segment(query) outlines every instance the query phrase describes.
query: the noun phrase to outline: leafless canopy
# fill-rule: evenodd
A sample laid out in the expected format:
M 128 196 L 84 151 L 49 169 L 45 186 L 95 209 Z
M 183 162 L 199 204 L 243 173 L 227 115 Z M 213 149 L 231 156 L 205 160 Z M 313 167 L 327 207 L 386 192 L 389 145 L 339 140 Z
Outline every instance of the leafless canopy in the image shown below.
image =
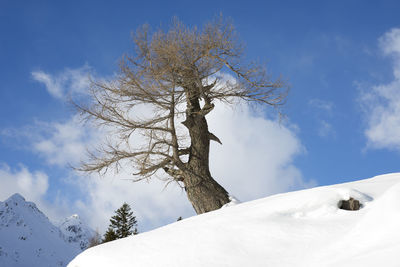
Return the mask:
M 179 20 L 174 19 L 168 31 L 159 30 L 151 34 L 148 26 L 143 26 L 134 34 L 135 56 L 125 56 L 121 61 L 119 74 L 112 82 L 96 81 L 91 84 L 91 102 L 87 105 L 77 104 L 78 109 L 89 119 L 113 128 L 119 133 L 97 150 L 90 153 L 90 159 L 81 165 L 79 169 L 88 172 L 102 172 L 113 166 L 117 166 L 124 161 L 128 161 L 137 170 L 134 174 L 137 180 L 152 177 L 159 169 L 163 169 L 169 174 L 172 181 L 181 181 L 180 172 L 185 171 L 190 147 L 190 137 L 186 128 L 190 128 L 186 117 L 193 115 L 204 117 L 213 110 L 215 103 L 234 103 L 235 99 L 264 104 L 276 107 L 283 104 L 288 90 L 281 80 L 272 81 L 263 68 L 256 64 L 247 64 L 242 60 L 243 48 L 238 40 L 233 25 L 229 22 L 219 17 L 200 29 L 183 25 Z M 139 133 L 144 143 L 136 144 L 133 136 Z M 151 111 L 151 116 L 138 114 L 141 108 Z M 220 141 L 214 134 L 209 133 L 209 140 Z M 193 99 L 198 100 L 201 106 L 196 109 L 193 105 Z M 182 124 L 185 131 L 179 130 Z

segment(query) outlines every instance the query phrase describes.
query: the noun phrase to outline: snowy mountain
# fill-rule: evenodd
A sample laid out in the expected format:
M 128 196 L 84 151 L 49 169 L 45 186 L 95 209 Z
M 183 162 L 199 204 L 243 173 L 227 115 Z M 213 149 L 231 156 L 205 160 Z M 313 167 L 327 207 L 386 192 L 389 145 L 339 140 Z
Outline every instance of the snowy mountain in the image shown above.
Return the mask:
M 90 238 L 95 235 L 95 231 L 94 231 L 81 221 L 80 217 L 76 214 L 66 218 L 58 225 L 64 237 L 65 241 L 77 245 L 82 251 L 88 247 Z
M 82 251 L 81 241 L 87 244 L 87 240 L 78 240 L 79 234 L 75 236 L 71 235 L 65 236 L 66 232 L 53 225 L 49 220 L 37 207 L 33 202 L 27 202 L 20 194 L 15 194 L 3 202 L 0 202 L 0 266 L 15 267 L 30 267 L 34 266 L 47 267 L 64 266 L 75 256 Z M 79 222 L 76 227 L 84 229 Z M 71 242 L 67 242 L 71 236 L 74 237 Z M 88 236 L 80 236 L 84 239 Z
M 116 266 L 120 267 L 143 266 L 305 266 L 400 266 L 400 230 L 400 174 L 390 174 L 350 183 L 322 187 L 276 195 L 262 199 L 236 205 L 180 221 L 149 232 L 103 244 L 85 251 L 75 258 L 67 267 L 103 267 Z M 358 200 L 362 208 L 353 211 L 340 209 L 341 202 L 351 198 Z

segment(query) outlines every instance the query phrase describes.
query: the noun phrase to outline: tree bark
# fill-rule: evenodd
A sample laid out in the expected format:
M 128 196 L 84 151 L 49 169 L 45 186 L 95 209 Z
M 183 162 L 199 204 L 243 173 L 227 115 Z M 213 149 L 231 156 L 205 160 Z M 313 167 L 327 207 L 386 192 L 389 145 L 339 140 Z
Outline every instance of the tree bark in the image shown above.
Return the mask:
M 187 196 L 197 214 L 203 213 L 218 209 L 229 202 L 229 194 L 223 187 L 214 180 L 210 173 L 209 166 L 210 135 L 208 129 L 208 125 L 205 117 L 201 114 L 199 101 L 198 97 L 188 97 L 188 105 L 186 113 L 186 120 L 183 124 L 188 128 L 191 140 L 191 144 L 189 152 L 189 159 L 186 165 L 184 183 Z

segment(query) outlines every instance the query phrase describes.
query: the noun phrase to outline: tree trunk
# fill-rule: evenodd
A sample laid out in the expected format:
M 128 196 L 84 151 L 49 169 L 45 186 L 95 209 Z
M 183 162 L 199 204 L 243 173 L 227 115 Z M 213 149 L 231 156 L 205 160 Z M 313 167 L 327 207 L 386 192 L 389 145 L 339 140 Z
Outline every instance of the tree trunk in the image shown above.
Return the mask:
M 207 122 L 204 116 L 199 115 L 200 107 L 198 98 L 192 98 L 188 103 L 186 114 L 186 120 L 183 124 L 188 128 L 191 140 L 189 159 L 186 166 L 184 182 L 186 191 L 188 198 L 195 210 L 197 214 L 199 214 L 218 209 L 229 202 L 229 196 L 226 190 L 212 178 L 209 168 L 209 156 L 210 140 Z

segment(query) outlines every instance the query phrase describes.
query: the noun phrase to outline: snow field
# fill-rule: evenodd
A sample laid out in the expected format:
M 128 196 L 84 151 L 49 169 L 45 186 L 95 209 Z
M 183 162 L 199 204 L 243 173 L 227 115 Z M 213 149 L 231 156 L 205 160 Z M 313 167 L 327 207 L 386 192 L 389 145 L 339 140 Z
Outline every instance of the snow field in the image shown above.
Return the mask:
M 277 195 L 224 208 L 216 211 L 186 219 L 152 231 L 101 245 L 87 250 L 76 257 L 67 267 L 101 267 L 116 266 L 120 267 L 143 266 L 400 266 L 400 232 L 398 228 L 400 224 L 400 174 L 390 174 L 350 183 L 320 187 Z M 346 211 L 338 208 L 338 201 L 351 198 L 358 199 L 363 207 L 357 211 Z

